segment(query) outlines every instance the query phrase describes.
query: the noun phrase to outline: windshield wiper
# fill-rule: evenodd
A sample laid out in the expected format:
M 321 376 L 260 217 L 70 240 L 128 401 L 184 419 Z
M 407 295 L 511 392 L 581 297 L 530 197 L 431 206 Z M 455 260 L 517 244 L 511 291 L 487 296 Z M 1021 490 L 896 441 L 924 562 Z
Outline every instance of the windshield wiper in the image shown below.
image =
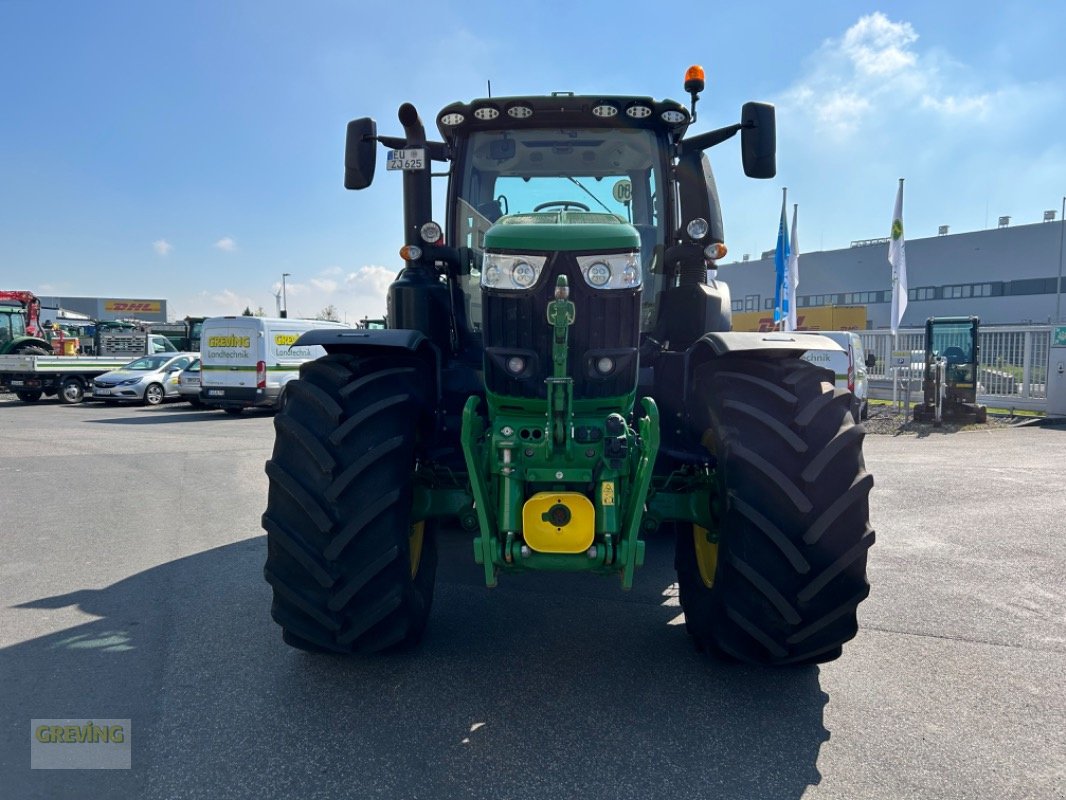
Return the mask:
M 575 184 L 587 194 L 606 211 L 611 214 L 615 213 L 609 208 L 595 195 L 575 178 L 571 176 L 567 176 L 568 180 Z

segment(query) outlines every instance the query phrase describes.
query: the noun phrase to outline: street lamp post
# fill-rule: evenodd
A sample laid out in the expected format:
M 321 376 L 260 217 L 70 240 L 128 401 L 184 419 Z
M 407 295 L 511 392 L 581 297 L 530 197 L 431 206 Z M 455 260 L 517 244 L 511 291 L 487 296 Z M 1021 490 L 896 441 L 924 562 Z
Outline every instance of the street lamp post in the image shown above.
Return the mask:
M 1060 248 L 1058 270 L 1058 278 L 1056 288 L 1056 323 L 1062 323 L 1061 308 L 1062 282 L 1063 266 L 1063 243 L 1064 229 L 1066 229 L 1066 195 L 1063 198 L 1062 217 L 1060 219 Z
M 280 314 L 281 318 L 287 318 L 287 307 L 286 284 L 286 278 L 292 275 L 290 273 L 283 273 L 282 278 L 282 306 Z

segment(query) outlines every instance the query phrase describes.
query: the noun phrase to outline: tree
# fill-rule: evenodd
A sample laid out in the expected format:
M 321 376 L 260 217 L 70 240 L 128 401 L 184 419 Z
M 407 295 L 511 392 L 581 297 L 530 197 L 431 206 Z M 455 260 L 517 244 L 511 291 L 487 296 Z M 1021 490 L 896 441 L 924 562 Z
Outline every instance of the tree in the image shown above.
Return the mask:
M 340 321 L 339 313 L 333 304 L 329 304 L 318 313 L 315 318 L 319 320 L 332 321 Z
M 247 305 L 242 313 L 242 316 L 253 316 L 253 313 L 248 305 Z

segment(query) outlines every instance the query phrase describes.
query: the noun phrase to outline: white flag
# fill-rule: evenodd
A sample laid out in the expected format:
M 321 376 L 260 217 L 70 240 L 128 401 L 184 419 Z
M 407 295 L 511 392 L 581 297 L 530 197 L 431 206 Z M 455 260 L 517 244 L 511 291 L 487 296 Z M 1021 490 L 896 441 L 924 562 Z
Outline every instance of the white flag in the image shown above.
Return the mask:
M 786 271 L 786 278 L 788 289 L 788 312 L 784 330 L 796 330 L 797 324 L 797 306 L 798 300 L 797 291 L 799 282 L 798 271 L 798 262 L 799 254 L 797 228 L 797 222 L 798 204 L 794 204 L 794 209 L 791 232 L 791 240 L 788 263 Z
M 898 191 L 892 223 L 888 257 L 889 262 L 892 268 L 892 291 L 890 327 L 893 334 L 897 333 L 900 322 L 907 306 L 908 296 L 903 219 L 903 178 L 900 178 Z

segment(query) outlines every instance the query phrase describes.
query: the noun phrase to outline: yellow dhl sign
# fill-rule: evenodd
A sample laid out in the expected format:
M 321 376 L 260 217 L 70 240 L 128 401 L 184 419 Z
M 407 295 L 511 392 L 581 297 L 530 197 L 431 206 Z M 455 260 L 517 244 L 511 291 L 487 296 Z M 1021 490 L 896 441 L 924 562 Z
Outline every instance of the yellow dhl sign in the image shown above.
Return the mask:
M 824 306 L 797 309 L 797 330 L 808 331 L 862 330 L 866 328 L 867 319 L 865 306 Z M 774 328 L 773 311 L 733 312 L 732 321 L 734 331 L 769 332 Z
M 299 337 L 299 334 L 276 334 L 274 338 L 275 344 L 279 346 L 290 346 L 294 344 Z
M 161 301 L 131 300 L 107 300 L 104 304 L 104 308 L 105 312 L 114 313 L 127 313 L 138 312 L 157 313 L 161 312 Z
M 250 348 L 250 336 L 227 335 L 225 336 L 212 336 L 208 338 L 208 347 L 212 348 L 221 347 L 229 347 Z

